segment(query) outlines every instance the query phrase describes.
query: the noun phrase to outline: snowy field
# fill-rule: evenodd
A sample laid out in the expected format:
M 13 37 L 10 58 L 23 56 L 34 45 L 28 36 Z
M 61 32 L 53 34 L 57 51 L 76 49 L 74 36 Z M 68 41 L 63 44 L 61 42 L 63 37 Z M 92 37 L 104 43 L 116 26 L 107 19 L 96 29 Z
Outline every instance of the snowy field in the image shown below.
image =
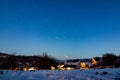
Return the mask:
M 52 70 L 54 71 L 48 70 L 44 70 L 28 71 L 20 71 L 4 70 L 0 70 L 0 80 L 120 80 L 120 68 L 111 69 L 107 68 L 105 69 L 100 69 L 92 70 L 94 69 L 88 70 L 62 70 L 64 71 L 60 70 Z

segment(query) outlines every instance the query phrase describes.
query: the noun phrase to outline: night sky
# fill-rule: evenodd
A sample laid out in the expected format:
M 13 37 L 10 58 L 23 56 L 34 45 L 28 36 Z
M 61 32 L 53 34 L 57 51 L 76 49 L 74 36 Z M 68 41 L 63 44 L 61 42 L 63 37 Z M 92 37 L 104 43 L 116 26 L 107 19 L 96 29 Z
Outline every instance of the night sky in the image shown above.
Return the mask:
M 91 58 L 97 56 L 102 56 L 102 54 L 108 52 L 112 52 L 119 56 L 120 52 L 120 0 L 0 0 L 0 52 L 11 53 L 9 54 L 28 55 L 38 55 L 44 53 L 42 52 L 47 52 L 48 54 L 57 58 L 57 59 L 74 58 Z

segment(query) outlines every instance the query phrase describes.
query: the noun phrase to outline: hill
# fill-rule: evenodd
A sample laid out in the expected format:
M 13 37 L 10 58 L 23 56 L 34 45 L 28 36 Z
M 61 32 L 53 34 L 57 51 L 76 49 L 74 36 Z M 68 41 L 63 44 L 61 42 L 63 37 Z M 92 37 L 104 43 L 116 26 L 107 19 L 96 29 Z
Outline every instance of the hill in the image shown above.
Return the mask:
M 40 55 L 38 56 L 27 56 L 13 55 L 4 53 L 0 53 L 0 69 L 14 69 L 18 67 L 20 68 L 18 69 L 21 69 L 25 67 L 33 67 L 33 66 L 38 68 L 36 69 L 50 69 L 51 66 L 53 66 L 57 67 L 57 63 L 55 58 L 53 57 L 51 57 L 46 54 L 45 54 L 41 56 Z

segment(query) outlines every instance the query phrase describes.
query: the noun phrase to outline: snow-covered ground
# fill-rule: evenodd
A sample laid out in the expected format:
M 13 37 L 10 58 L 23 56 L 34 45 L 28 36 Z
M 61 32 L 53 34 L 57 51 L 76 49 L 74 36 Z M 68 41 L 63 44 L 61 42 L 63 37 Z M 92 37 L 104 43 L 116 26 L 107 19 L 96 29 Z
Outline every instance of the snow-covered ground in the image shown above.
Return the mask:
M 64 71 L 60 70 L 52 70 L 54 71 L 48 70 L 44 70 L 28 71 L 20 71 L 4 70 L 0 70 L 0 80 L 120 80 L 120 68 L 110 69 L 111 68 L 107 68 L 105 69 L 99 69 L 83 70 L 62 70 Z

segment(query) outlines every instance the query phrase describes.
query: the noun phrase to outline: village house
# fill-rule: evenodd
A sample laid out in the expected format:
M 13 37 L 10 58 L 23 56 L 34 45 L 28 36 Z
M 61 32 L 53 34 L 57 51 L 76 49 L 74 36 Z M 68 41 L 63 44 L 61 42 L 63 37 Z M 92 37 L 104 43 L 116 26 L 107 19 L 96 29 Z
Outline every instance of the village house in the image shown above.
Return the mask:
M 59 64 L 58 67 L 59 70 L 66 70 L 79 69 L 88 69 L 92 67 L 93 65 L 91 61 L 91 59 L 68 59 L 70 60 L 65 60 L 63 64 Z M 95 62 L 94 61 L 94 63 L 95 63 Z
M 103 62 L 101 57 L 96 57 L 92 58 L 92 61 L 93 67 L 100 68 L 101 67 Z
M 91 61 L 91 59 L 81 59 L 80 62 L 80 69 L 88 69 L 92 67 L 93 65 Z
M 74 67 L 72 68 L 78 69 L 80 66 L 79 67 L 80 61 L 79 59 L 74 59 L 72 60 L 65 60 L 64 65 Z

